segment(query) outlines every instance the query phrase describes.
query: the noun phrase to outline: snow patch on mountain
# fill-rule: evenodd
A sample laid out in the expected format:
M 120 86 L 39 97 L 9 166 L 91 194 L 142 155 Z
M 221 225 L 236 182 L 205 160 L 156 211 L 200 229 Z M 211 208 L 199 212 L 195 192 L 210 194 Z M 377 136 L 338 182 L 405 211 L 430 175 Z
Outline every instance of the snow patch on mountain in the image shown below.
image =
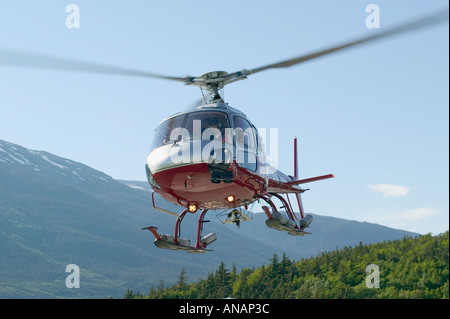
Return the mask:
M 57 174 L 61 176 L 72 176 L 75 183 L 83 182 L 89 180 L 93 180 L 107 182 L 112 181 L 111 177 L 99 171 L 93 169 L 83 164 L 56 156 L 52 154 L 42 151 L 31 150 L 6 141 L 0 140 L 0 163 L 18 164 L 30 167 L 30 169 L 48 174 Z
M 67 168 L 67 167 L 54 162 L 55 161 L 51 161 L 50 158 L 49 160 L 47 156 L 40 154 L 43 159 L 53 165 L 60 168 L 60 169 L 64 169 Z

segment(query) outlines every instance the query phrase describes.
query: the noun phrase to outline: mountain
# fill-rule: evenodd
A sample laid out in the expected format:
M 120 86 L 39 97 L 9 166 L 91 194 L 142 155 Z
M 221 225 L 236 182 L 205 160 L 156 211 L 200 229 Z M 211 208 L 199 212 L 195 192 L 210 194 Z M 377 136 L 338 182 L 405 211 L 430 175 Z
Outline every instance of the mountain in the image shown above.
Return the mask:
M 253 214 L 253 221 L 242 223 L 240 229 L 231 224 L 222 225 L 213 211 L 206 213 L 210 223 L 205 224 L 204 234 L 215 231 L 219 239 L 210 246 L 214 251 L 203 254 L 188 254 L 184 252 L 158 249 L 153 245 L 154 237 L 150 232 L 139 230 L 143 227 L 153 225 L 158 226 L 159 232 L 173 234 L 175 218 L 152 209 L 151 191 L 146 182 L 118 181 L 105 174 L 80 163 L 42 151 L 31 150 L 0 139 L 0 298 L 97 298 L 122 297 L 128 289 L 147 293 L 151 286 L 158 286 L 162 278 L 166 284 L 175 283 L 183 266 L 190 281 L 204 278 L 222 262 L 230 267 L 234 263 L 237 269 L 256 267 L 268 262 L 274 253 L 281 254 L 285 252 L 290 259 L 297 260 L 347 246 L 396 239 L 416 234 L 379 225 L 316 215 L 310 229 L 312 236 L 294 237 L 266 227 L 264 214 Z M 198 214 L 184 218 L 181 235 L 194 241 Z M 66 266 L 76 264 L 80 270 L 80 288 L 66 288 L 66 279 L 71 273 L 66 271 Z M 181 212 L 181 208 L 157 198 L 157 205 L 173 212 Z

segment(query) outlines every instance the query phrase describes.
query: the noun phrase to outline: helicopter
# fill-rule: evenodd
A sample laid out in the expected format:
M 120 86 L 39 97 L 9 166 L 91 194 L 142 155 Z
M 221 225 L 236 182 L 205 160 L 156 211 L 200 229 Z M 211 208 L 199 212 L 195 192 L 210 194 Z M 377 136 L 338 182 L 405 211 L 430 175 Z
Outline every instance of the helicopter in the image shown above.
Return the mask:
M 249 205 L 256 201 L 262 200 L 270 206 L 262 206 L 268 218 L 266 223 L 268 227 L 285 231 L 292 235 L 302 235 L 309 234 L 304 230 L 312 221 L 312 215 L 305 216 L 300 196 L 306 190 L 296 186 L 305 183 L 335 177 L 331 174 L 298 180 L 296 169 L 293 176 L 289 176 L 270 166 L 265 155 L 262 139 L 258 131 L 245 114 L 225 103 L 213 86 L 213 94 L 209 103 L 188 111 L 176 114 L 162 121 L 155 131 L 152 146 L 145 165 L 147 178 L 154 191 L 166 200 L 185 208 L 177 217 L 174 236 L 158 234 L 156 227 L 145 227 L 155 235 L 155 245 L 160 248 L 186 250 L 190 252 L 204 252 L 209 244 L 217 239 L 213 232 L 201 238 L 201 232 L 207 210 L 229 210 L 226 221 L 235 224 L 239 227 L 241 221 L 246 221 L 249 217 L 235 208 Z M 195 213 L 201 211 L 198 222 L 197 239 L 194 247 L 188 240 L 179 238 L 179 229 L 184 216 L 189 213 Z M 300 219 L 297 218 L 288 199 L 280 195 L 295 194 L 300 211 Z M 286 209 L 288 218 L 279 213 L 272 199 L 279 199 Z M 294 142 L 294 162 L 297 163 L 296 155 L 297 141 L 295 137 Z M 210 77 L 220 73 L 218 71 L 204 75 Z M 152 194 L 153 208 L 161 210 L 156 205 Z M 297 226 L 296 219 L 300 222 Z
M 141 230 L 149 230 L 155 238 L 154 243 L 157 248 L 185 251 L 191 253 L 203 253 L 209 251 L 209 245 L 218 239 L 215 232 L 202 236 L 206 213 L 211 210 L 223 210 L 227 213 L 225 222 L 234 223 L 239 227 L 240 223 L 249 219 L 241 210 L 256 202 L 266 203 L 262 207 L 267 219 L 265 225 L 293 236 L 302 236 L 311 234 L 307 230 L 313 220 L 312 215 L 306 214 L 303 205 L 301 195 L 308 190 L 300 187 L 300 185 L 335 177 L 330 174 L 301 179 L 298 175 L 297 141 L 294 137 L 293 152 L 294 171 L 292 175 L 286 174 L 271 166 L 266 155 L 262 136 L 245 113 L 229 105 L 220 95 L 220 91 L 227 85 L 247 78 L 251 75 L 270 69 L 286 68 L 355 46 L 448 21 L 448 9 L 437 13 L 366 36 L 318 51 L 251 69 L 246 69 L 229 73 L 225 71 L 212 71 L 196 76 L 177 77 L 68 60 L 54 57 L 0 49 L 0 64 L 12 65 L 146 77 L 175 81 L 185 85 L 200 87 L 204 103 L 189 110 L 172 115 L 161 121 L 155 130 L 149 153 L 146 159 L 145 168 L 146 177 L 153 190 L 152 195 L 153 208 L 176 217 L 174 235 L 161 234 L 155 226 L 145 227 Z M 180 237 L 181 224 L 185 215 L 199 213 L 195 243 Z M 155 194 L 176 205 L 182 207 L 182 211 L 178 214 L 156 206 Z M 299 213 L 297 217 L 289 196 L 293 194 Z M 279 210 L 275 202 L 281 202 L 284 213 Z

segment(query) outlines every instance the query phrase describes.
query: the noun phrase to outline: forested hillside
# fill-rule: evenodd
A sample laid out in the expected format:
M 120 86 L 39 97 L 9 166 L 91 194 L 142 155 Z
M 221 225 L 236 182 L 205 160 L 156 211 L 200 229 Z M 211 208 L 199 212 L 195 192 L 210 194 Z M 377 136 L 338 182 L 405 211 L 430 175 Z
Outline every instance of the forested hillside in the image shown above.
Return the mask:
M 409 238 L 368 245 L 359 245 L 321 254 L 315 258 L 303 259 L 297 262 L 289 260 L 286 256 L 273 255 L 268 264 L 255 269 L 244 268 L 238 273 L 233 264 L 229 270 L 222 261 L 214 273 L 209 273 L 207 278 L 194 283 L 188 283 L 188 275 L 183 268 L 176 284 L 167 288 L 162 280 L 158 287 L 152 287 L 145 298 L 270 298 L 274 299 L 305 298 L 449 298 L 449 231 L 438 236 L 427 235 L 415 238 Z M 367 288 L 366 281 L 370 287 L 375 283 L 374 272 L 365 268 L 369 265 L 376 265 L 379 270 L 379 288 Z M 144 297 L 129 290 L 124 298 Z

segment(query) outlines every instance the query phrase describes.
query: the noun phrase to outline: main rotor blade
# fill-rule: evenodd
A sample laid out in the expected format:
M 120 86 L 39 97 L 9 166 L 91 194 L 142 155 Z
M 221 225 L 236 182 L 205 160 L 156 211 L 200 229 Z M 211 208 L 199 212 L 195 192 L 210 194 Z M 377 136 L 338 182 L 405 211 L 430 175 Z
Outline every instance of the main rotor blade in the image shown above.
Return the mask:
M 183 82 L 188 78 L 167 76 L 163 75 L 127 69 L 120 68 L 77 61 L 59 58 L 51 56 L 38 54 L 28 53 L 3 49 L 0 49 L 0 65 L 22 66 L 29 67 L 34 67 L 48 69 L 76 71 L 95 73 L 111 74 L 131 76 L 158 78 Z
M 421 28 L 448 21 L 449 17 L 448 8 L 444 11 L 441 11 L 435 14 L 404 24 L 394 27 L 388 29 L 370 36 L 364 37 L 339 45 L 309 54 L 267 65 L 249 70 L 243 70 L 248 74 L 256 73 L 264 70 L 276 68 L 283 68 L 288 67 L 307 61 L 354 46 L 387 37 L 395 35 L 400 33 L 412 31 Z

